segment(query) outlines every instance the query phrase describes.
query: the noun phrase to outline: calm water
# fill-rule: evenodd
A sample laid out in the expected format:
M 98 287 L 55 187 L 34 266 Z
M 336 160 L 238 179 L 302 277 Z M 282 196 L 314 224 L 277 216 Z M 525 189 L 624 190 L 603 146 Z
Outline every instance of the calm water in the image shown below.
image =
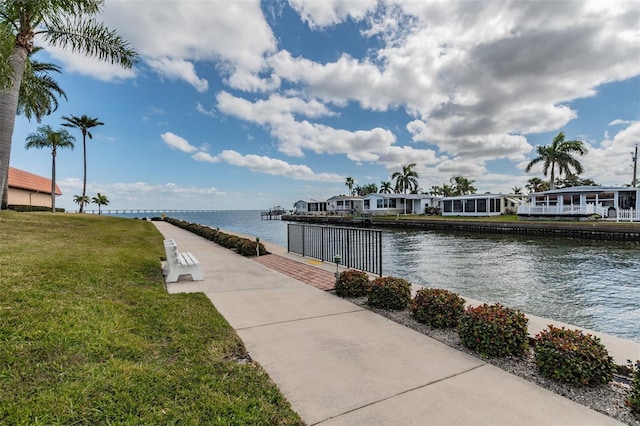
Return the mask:
M 617 243 L 580 240 L 554 239 L 439 232 L 431 231 L 385 231 L 383 235 L 383 274 L 402 277 L 416 284 L 451 290 L 468 297 L 489 302 L 497 302 L 536 315 L 553 319 L 640 342 L 640 245 L 636 243 Z M 275 220 L 261 220 L 259 210 L 207 213 L 174 213 L 172 217 L 243 233 L 286 247 L 286 222 Z

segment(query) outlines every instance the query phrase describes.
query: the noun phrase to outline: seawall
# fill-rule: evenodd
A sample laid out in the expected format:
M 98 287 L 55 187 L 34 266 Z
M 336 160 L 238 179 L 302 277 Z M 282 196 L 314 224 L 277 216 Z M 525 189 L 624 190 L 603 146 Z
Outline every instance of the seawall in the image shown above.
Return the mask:
M 419 218 L 415 219 L 397 218 L 379 218 L 355 219 L 345 216 L 324 216 L 284 215 L 281 220 L 338 226 L 350 226 L 401 229 L 432 230 L 523 235 L 533 236 L 554 237 L 640 242 L 640 223 L 610 223 L 598 222 L 582 223 L 570 222 L 565 223 L 557 222 L 494 222 L 478 220 L 440 219 Z

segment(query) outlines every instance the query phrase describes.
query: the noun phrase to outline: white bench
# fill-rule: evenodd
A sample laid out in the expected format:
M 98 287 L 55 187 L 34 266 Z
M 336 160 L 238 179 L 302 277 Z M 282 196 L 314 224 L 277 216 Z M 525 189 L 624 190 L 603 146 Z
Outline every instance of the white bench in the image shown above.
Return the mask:
M 193 281 L 204 280 L 199 261 L 189 252 L 178 252 L 176 244 L 174 240 L 170 239 L 164 241 L 164 243 L 166 258 L 165 270 L 167 283 L 177 282 L 179 277 L 182 275 L 191 275 Z

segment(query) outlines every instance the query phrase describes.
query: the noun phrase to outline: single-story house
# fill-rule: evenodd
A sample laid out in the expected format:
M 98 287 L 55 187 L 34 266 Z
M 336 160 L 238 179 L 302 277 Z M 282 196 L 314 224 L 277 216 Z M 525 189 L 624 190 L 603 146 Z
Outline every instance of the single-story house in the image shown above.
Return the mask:
M 627 220 L 640 221 L 640 188 L 625 187 L 579 186 L 545 191 L 530 194 L 529 202 L 519 207 L 517 213 L 520 219 L 536 218 L 565 219 L 579 220 L 598 215 L 605 219 Z
M 442 216 L 474 216 L 478 217 L 485 216 L 494 216 L 511 213 L 515 213 L 519 205 L 523 204 L 528 196 L 520 194 L 472 194 L 468 195 L 441 198 L 440 205 Z
M 363 196 L 363 213 L 367 213 L 373 215 L 417 214 L 425 214 L 427 207 L 436 207 L 439 197 L 434 197 L 427 194 L 401 194 L 371 193 Z
M 13 205 L 45 207 L 51 208 L 51 179 L 50 179 L 12 167 L 9 167 L 8 176 L 8 181 L 7 204 L 11 206 Z M 60 189 L 56 183 L 55 190 L 55 195 L 58 196 L 62 195 Z
M 295 213 L 303 215 L 312 215 L 325 214 L 327 209 L 327 201 L 321 201 L 315 200 L 300 200 L 294 203 Z
M 329 214 L 344 214 L 361 213 L 363 210 L 363 201 L 362 197 L 356 196 L 350 196 L 341 195 L 337 196 L 334 196 L 326 200 L 327 206 L 327 210 Z

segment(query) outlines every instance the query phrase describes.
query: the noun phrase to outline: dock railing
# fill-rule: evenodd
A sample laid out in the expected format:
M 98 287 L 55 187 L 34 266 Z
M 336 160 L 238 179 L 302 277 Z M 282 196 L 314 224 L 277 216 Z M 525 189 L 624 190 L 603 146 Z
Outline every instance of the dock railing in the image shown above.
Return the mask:
M 341 265 L 365 271 L 382 276 L 382 231 L 369 229 L 301 224 L 293 224 L 289 223 L 287 231 L 288 243 L 288 251 L 294 253 L 328 262 L 333 262 L 335 254 L 341 257 Z

